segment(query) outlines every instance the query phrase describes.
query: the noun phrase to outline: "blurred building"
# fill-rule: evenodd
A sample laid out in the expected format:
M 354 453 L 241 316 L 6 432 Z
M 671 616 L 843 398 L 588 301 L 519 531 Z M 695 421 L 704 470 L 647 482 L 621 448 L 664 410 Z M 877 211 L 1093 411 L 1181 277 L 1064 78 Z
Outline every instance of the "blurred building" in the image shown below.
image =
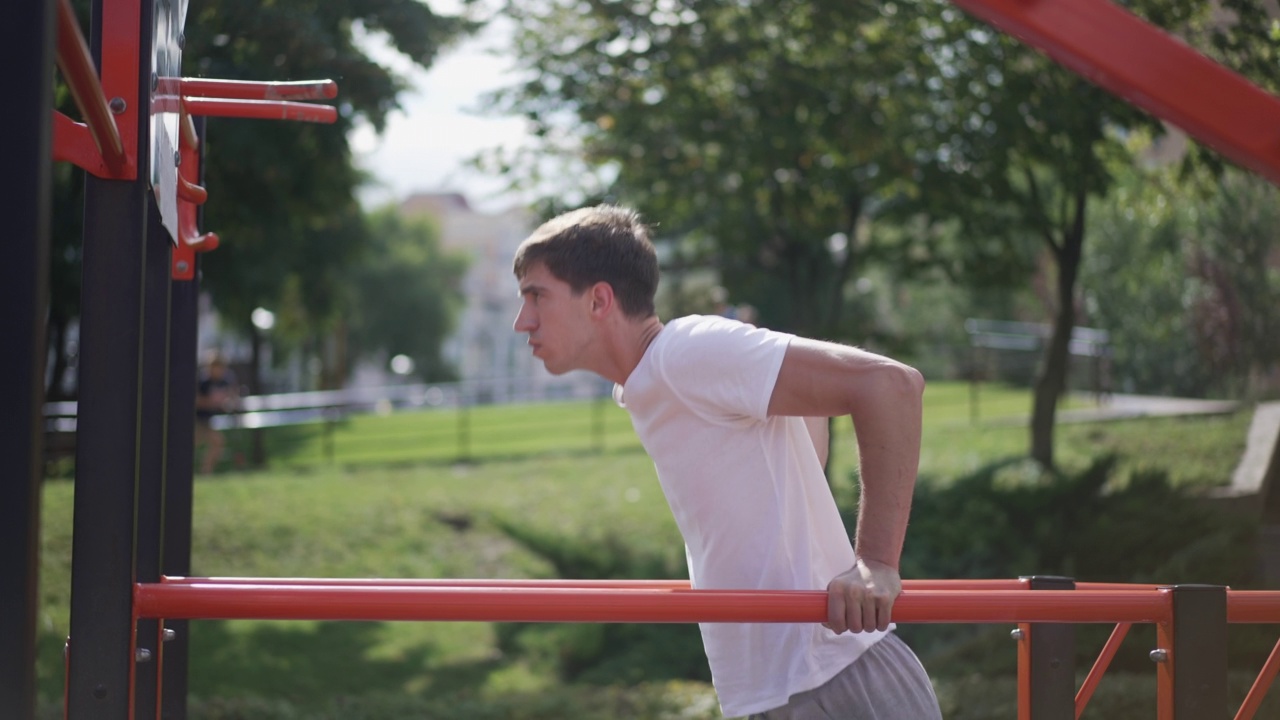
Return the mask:
M 466 253 L 471 261 L 461 287 L 465 300 L 455 333 L 445 343 L 443 354 L 475 394 L 477 402 L 510 402 L 525 399 L 592 397 L 608 389 L 594 373 L 576 372 L 557 377 L 547 373 L 541 361 L 531 355 L 525 335 L 515 333 L 512 326 L 521 303 L 511 261 L 518 246 L 536 226 L 539 218 L 523 207 L 492 214 L 474 210 L 463 195 L 456 193 L 418 193 L 407 198 L 400 207 L 406 216 L 430 216 L 440 227 L 442 247 Z

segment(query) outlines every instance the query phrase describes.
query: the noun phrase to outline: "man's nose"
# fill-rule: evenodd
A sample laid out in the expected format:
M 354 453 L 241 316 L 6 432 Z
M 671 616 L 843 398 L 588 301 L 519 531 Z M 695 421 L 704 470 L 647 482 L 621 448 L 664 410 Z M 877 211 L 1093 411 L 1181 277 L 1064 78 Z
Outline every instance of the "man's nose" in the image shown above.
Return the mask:
M 536 326 L 531 317 L 532 313 L 529 313 L 527 306 L 522 306 L 515 319 L 513 326 L 514 331 L 518 333 L 525 333 L 529 332 Z

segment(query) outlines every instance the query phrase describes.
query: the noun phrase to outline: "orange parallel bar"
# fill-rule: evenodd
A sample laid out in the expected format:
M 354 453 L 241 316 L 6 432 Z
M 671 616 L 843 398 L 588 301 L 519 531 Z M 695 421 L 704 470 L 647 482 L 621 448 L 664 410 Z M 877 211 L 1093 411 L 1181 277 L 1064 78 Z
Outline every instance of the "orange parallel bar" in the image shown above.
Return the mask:
M 515 579 L 455 578 L 451 579 L 425 578 L 370 579 L 362 578 L 281 578 L 259 577 L 173 577 L 162 577 L 161 583 L 188 585 L 195 584 L 309 585 L 348 586 L 443 587 L 576 588 L 691 589 L 688 580 L 623 580 Z M 903 580 L 905 590 L 1026 590 L 1026 580 L 982 579 L 930 580 Z
M 1280 623 L 1280 591 L 1251 591 L 1228 590 L 1227 597 L 1227 607 L 1228 623 Z
M 1053 2 L 1029 2 L 1025 0 L 954 0 L 955 4 L 1008 33 L 1048 54 L 1051 58 L 1130 103 L 1172 123 L 1234 161 L 1280 185 L 1280 100 L 1232 71 L 1207 58 L 1167 32 L 1145 22 L 1110 0 L 1076 0 Z
M 187 97 L 182 100 L 188 114 L 204 116 L 297 121 L 323 123 L 334 123 L 337 118 L 337 110 L 331 106 L 306 103 L 264 100 Z
M 735 591 L 725 590 L 513 588 L 297 585 L 211 583 L 149 583 L 135 585 L 134 606 L 138 618 L 537 622 L 824 622 L 828 595 L 822 591 Z M 1001 623 L 1006 622 L 1168 622 L 1171 616 L 1170 591 L 1101 591 L 905 590 L 894 605 L 895 622 Z
M 181 95 L 187 97 L 257 100 L 310 100 L 331 99 L 337 96 L 338 88 L 336 82 L 329 80 L 279 82 L 263 82 L 194 78 L 181 78 Z
M 59 0 L 57 24 L 57 65 L 78 107 L 83 114 L 88 128 L 103 160 L 113 173 L 118 173 L 126 164 L 125 150 L 120 132 L 109 108 L 86 42 L 82 34 L 69 0 Z

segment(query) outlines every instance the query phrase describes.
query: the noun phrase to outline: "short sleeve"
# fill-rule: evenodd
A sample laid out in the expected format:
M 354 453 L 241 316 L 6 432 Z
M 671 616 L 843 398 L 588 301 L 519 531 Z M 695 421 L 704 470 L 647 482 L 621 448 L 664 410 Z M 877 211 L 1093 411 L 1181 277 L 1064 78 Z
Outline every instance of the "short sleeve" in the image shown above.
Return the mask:
M 759 328 L 733 320 L 709 316 L 683 319 L 663 347 L 658 364 L 659 373 L 676 394 L 698 415 L 712 422 L 729 423 L 764 420 L 767 416 L 768 406 L 786 350 L 794 336 Z

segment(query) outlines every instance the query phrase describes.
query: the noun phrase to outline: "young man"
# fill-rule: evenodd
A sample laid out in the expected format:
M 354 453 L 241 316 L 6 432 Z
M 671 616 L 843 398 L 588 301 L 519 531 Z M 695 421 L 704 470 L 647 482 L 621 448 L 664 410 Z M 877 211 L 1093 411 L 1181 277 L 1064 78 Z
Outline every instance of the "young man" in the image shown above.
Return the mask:
M 901 586 L 898 568 L 920 451 L 922 378 L 918 372 L 890 359 L 853 348 L 760 329 L 722 317 L 692 316 L 662 324 L 654 310 L 659 265 L 646 228 L 632 210 L 602 205 L 566 213 L 542 225 L 519 248 L 513 261 L 523 303 L 514 325 L 552 374 L 587 368 L 616 383 L 615 398 L 626 408 L 649 455 L 686 543 L 691 581 L 696 588 L 829 590 L 826 624 L 702 624 L 701 631 L 723 713 L 730 717 L 749 715 L 772 719 L 847 718 L 922 720 L 941 717 L 929 680 L 915 655 L 891 632 L 890 611 Z M 823 474 L 828 439 L 824 423 L 804 419 L 851 415 L 856 429 L 862 481 L 856 544 L 851 546 Z

